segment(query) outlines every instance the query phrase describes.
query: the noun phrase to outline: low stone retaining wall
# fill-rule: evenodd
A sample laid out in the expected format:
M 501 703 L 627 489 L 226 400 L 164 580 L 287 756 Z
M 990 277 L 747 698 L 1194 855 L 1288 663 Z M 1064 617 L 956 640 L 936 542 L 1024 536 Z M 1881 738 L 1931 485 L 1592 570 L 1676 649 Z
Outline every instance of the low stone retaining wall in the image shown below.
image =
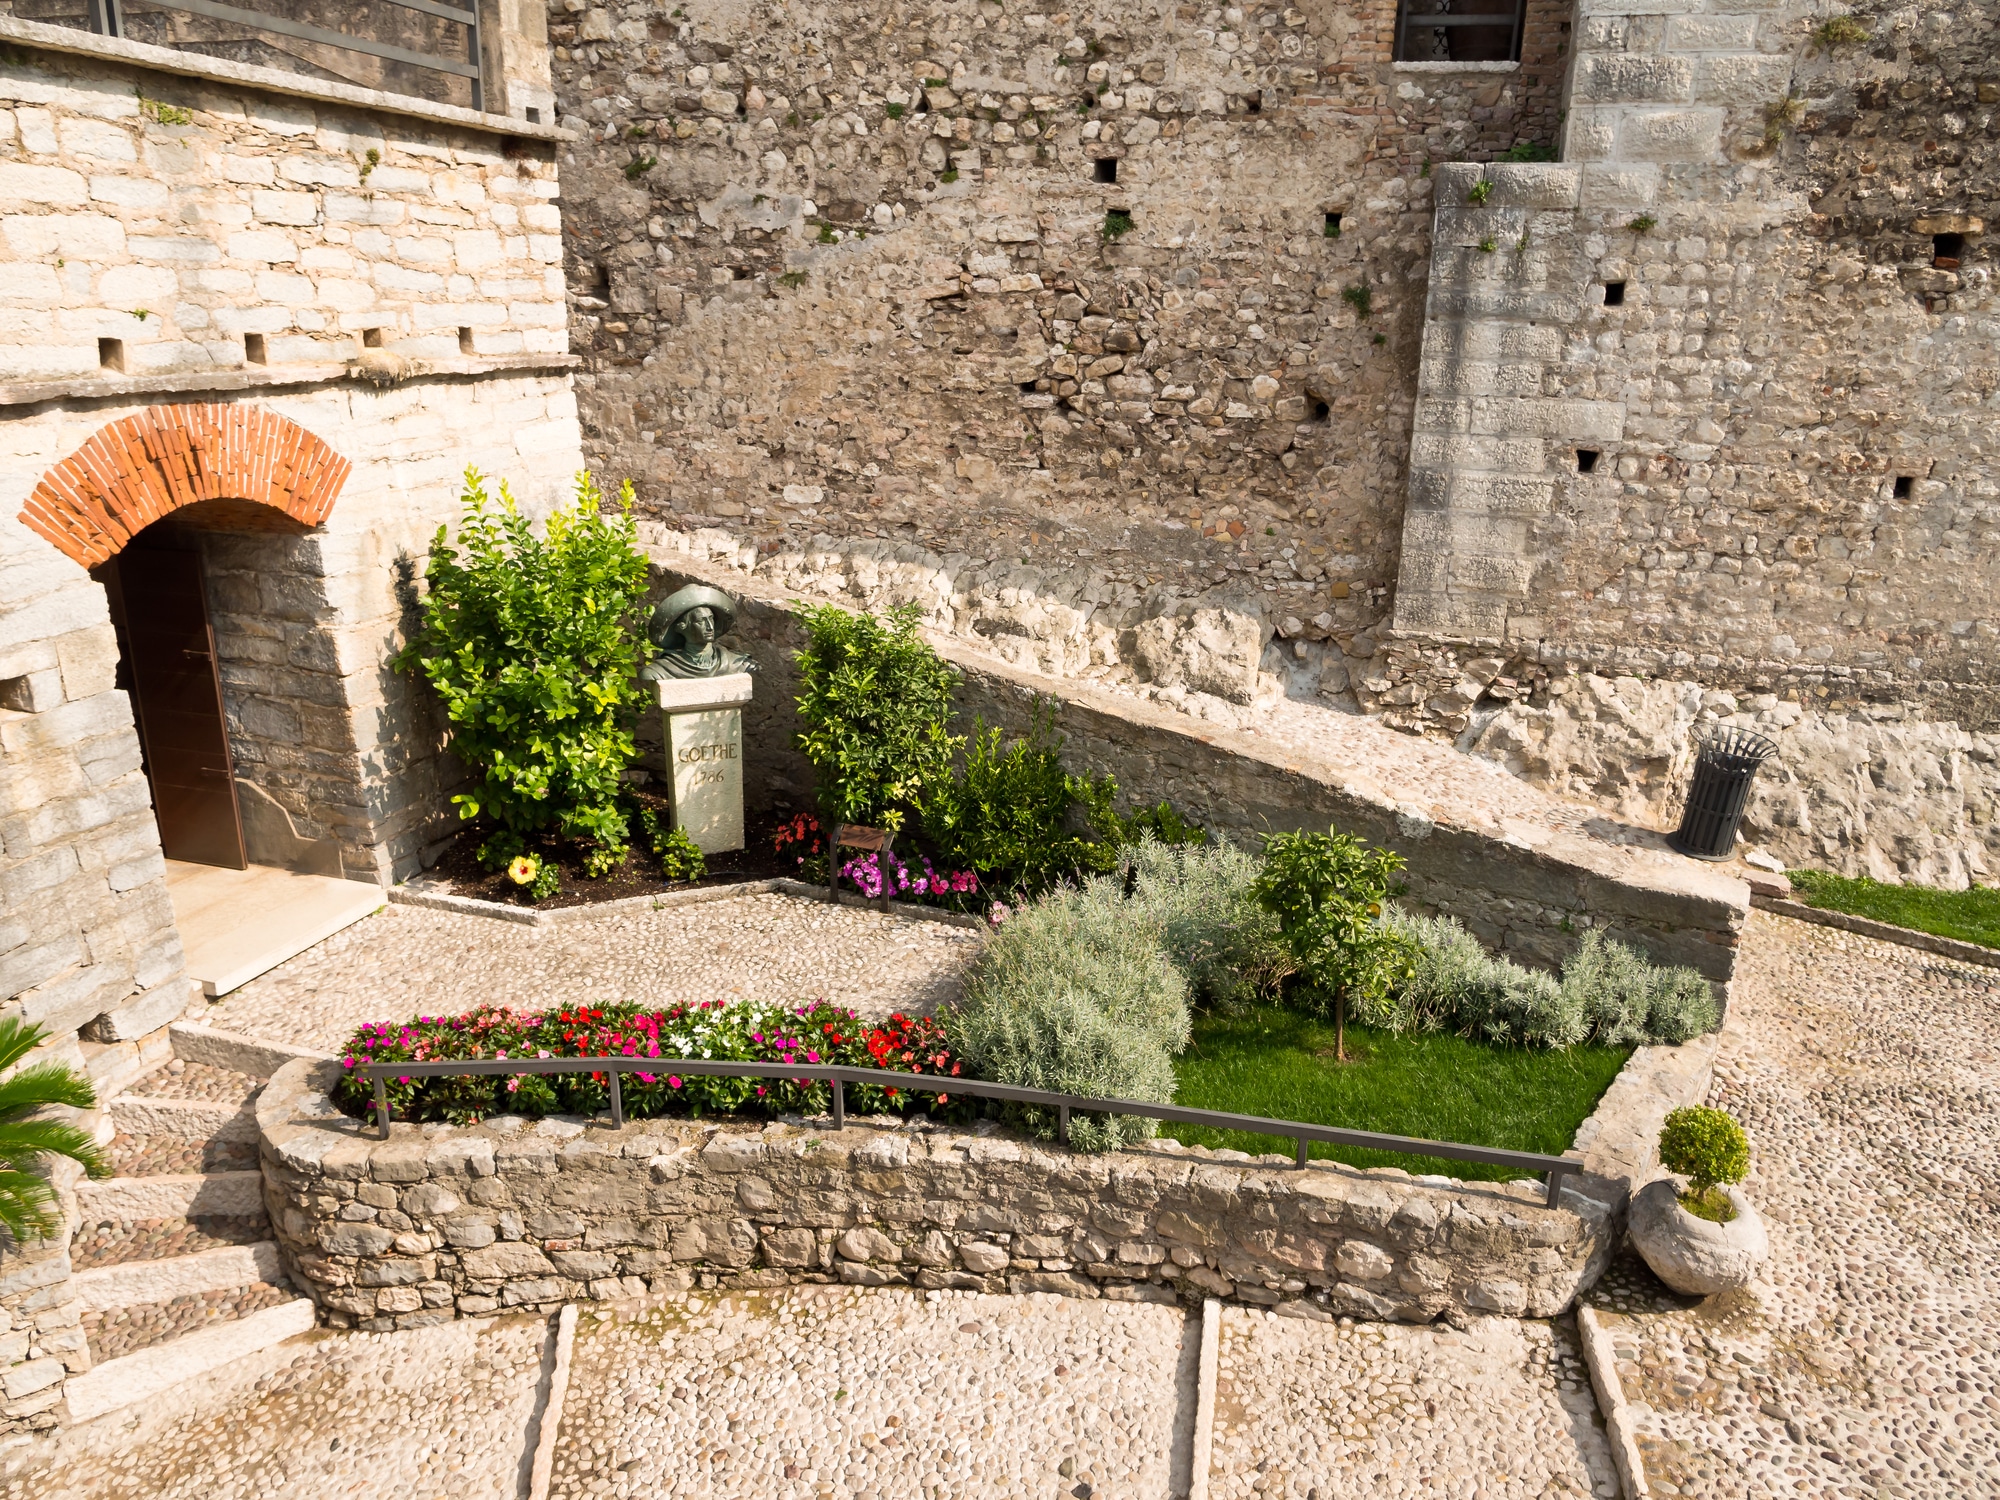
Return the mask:
M 1215 1296 L 1302 1312 L 1421 1322 L 1489 1314 L 1548 1316 L 1566 1309 L 1604 1266 L 1621 1223 L 1622 1193 L 1596 1177 L 1569 1178 L 1559 1208 L 1544 1207 L 1542 1184 L 1475 1184 L 1314 1163 L 1306 1168 L 1168 1144 L 1096 1157 L 1046 1148 L 984 1126 L 966 1129 L 881 1120 L 833 1131 L 808 1120 L 767 1126 L 657 1118 L 617 1128 L 576 1119 L 498 1120 L 474 1127 L 396 1124 L 389 1139 L 336 1111 L 325 1093 L 339 1078 L 338 1064 L 299 1060 L 280 1069 L 257 1103 L 267 1203 L 288 1268 L 336 1326 L 408 1327 L 501 1309 L 701 1286 L 756 1287 L 811 1281 L 1166 1300 Z

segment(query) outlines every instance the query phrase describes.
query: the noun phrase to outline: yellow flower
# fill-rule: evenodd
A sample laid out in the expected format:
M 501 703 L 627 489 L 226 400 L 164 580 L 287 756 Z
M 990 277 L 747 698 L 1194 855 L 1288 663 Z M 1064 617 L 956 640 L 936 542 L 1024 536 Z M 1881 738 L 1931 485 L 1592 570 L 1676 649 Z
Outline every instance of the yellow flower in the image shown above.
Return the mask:
M 525 854 L 516 857 L 508 864 L 506 873 L 515 884 L 525 886 L 534 880 L 539 870 L 539 862 L 533 857 Z

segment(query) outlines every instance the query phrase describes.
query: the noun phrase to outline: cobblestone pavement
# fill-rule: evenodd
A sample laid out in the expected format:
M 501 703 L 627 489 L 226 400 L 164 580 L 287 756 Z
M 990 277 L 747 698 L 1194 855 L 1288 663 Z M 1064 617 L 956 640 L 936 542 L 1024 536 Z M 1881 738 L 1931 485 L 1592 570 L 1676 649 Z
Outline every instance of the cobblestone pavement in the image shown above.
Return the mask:
M 261 1080 L 214 1065 L 177 1059 L 141 1079 L 125 1092 L 136 1096 L 191 1101 L 242 1103 L 261 1088 Z
M 1179 1307 L 1030 1296 L 807 1287 L 773 1292 L 649 1299 L 618 1317 L 587 1311 L 579 1327 L 570 1395 L 556 1458 L 552 1497 L 672 1495 L 737 1500 L 832 1496 L 868 1500 L 1077 1496 L 1100 1500 L 1157 1500 L 1186 1491 L 1185 1456 L 1176 1452 L 1176 1434 L 1191 1427 L 1198 1328 Z
M 270 1238 L 271 1230 L 265 1215 L 249 1216 L 206 1216 L 86 1223 L 80 1226 L 71 1246 L 71 1261 L 75 1270 L 177 1256 L 229 1245 L 249 1244 Z
M 548 1333 L 546 1318 L 476 1320 L 389 1334 L 305 1335 L 178 1387 L 141 1405 L 9 1455 L 0 1474 L 0 1500 L 304 1500 L 308 1497 L 365 1497 L 371 1500 L 514 1500 L 527 1492 L 524 1473 Z
M 1617 1486 L 1609 1451 L 1572 1331 L 1551 1322 L 1482 1319 L 1466 1330 L 1353 1322 L 1313 1323 L 1254 1309 L 1226 1307 L 1221 1330 L 1210 1483 L 1215 1500 L 1261 1495 L 1267 1500 L 1330 1500 L 1347 1496 L 1499 1497 L 1616 1496 Z
M 115 1136 L 108 1149 L 115 1175 L 125 1177 L 171 1174 L 191 1174 L 254 1170 L 259 1166 L 259 1148 L 255 1142 L 202 1140 L 157 1136 L 133 1136 L 121 1132 Z
M 981 942 L 976 930 L 777 894 L 762 894 L 697 905 L 583 918 L 547 929 L 402 905 L 386 907 L 208 1007 L 207 1025 L 331 1051 L 365 1021 L 455 1013 L 489 1002 L 528 1007 L 596 1000 L 666 1003 L 716 998 L 803 1000 L 823 996 L 876 1017 L 897 1009 L 927 1011 L 957 993 L 962 972 Z
M 1751 1195 L 1767 1222 L 1773 1248 L 1764 1286 L 1701 1304 L 1672 1296 L 1637 1262 L 1620 1263 L 1590 1298 L 1606 1309 L 1628 1399 L 1640 1403 L 1641 1447 L 1656 1494 L 1705 1497 L 1971 1497 L 2000 1495 L 2000 1100 L 2000 974 L 1794 920 L 1753 912 L 1710 1101 L 1737 1114 L 1752 1137 Z
M 135 1305 L 109 1311 L 84 1313 L 82 1322 L 94 1364 L 138 1351 L 216 1322 L 233 1320 L 298 1297 L 289 1286 L 262 1281 L 240 1287 L 175 1298 L 165 1303 Z

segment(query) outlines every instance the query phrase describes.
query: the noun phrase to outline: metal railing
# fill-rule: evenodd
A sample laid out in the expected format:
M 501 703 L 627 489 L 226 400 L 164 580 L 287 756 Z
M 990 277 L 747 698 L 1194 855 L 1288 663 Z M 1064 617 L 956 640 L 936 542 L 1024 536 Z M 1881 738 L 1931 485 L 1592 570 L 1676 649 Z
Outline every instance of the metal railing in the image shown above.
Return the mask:
M 486 76 L 478 10 L 480 0 L 441 3 L 437 0 L 382 0 L 400 8 L 454 23 L 464 29 L 466 48 L 464 61 L 288 19 L 216 0 L 144 0 L 148 10 L 171 10 L 236 24 L 265 32 L 467 79 L 471 93 L 471 109 L 485 110 Z M 125 0 L 87 0 L 87 18 L 91 32 L 114 37 L 125 37 Z
M 1563 1177 L 1583 1171 L 1580 1160 L 1546 1154 L 1431 1140 L 1133 1100 L 1093 1098 L 970 1079 L 841 1066 L 635 1057 L 581 1057 L 366 1063 L 354 1070 L 374 1082 L 374 1104 L 383 1138 L 390 1136 L 389 1080 L 428 1077 L 593 1073 L 608 1074 L 610 1115 L 614 1128 L 624 1125 L 621 1073 L 772 1078 L 793 1082 L 826 1082 L 831 1085 L 833 1129 L 845 1128 L 845 1085 L 869 1085 L 901 1091 L 970 1096 L 1053 1108 L 1058 1114 L 1058 1142 L 1068 1145 L 1071 1112 L 1152 1118 L 1172 1122 L 1294 1139 L 1296 1167 L 1305 1168 L 1310 1144 L 1319 1143 L 1516 1168 L 1527 1174 L 1546 1175 L 1546 1205 L 1556 1206 Z

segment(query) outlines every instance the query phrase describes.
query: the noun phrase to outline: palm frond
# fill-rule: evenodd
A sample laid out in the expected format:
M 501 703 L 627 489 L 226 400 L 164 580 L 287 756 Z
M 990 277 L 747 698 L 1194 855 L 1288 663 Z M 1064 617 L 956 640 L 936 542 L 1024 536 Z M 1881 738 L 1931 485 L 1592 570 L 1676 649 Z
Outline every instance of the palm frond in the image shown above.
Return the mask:
M 65 1105 L 79 1109 L 90 1109 L 96 1106 L 96 1092 L 90 1081 L 64 1063 L 46 1062 L 22 1070 L 0 1084 L 0 1124 L 21 1118 L 46 1105 Z
M 38 1024 L 24 1022 L 18 1013 L 0 1020 L 0 1071 L 10 1068 L 45 1039 L 46 1031 Z
M 50 1183 L 35 1174 L 10 1170 L 0 1170 L 0 1225 L 17 1245 L 55 1234 L 62 1225 L 56 1193 Z
M 52 1120 L 0 1122 L 0 1163 L 18 1169 L 28 1168 L 35 1156 L 45 1153 L 67 1157 L 80 1163 L 92 1177 L 101 1178 L 110 1175 L 111 1165 L 87 1132 L 71 1124 Z

